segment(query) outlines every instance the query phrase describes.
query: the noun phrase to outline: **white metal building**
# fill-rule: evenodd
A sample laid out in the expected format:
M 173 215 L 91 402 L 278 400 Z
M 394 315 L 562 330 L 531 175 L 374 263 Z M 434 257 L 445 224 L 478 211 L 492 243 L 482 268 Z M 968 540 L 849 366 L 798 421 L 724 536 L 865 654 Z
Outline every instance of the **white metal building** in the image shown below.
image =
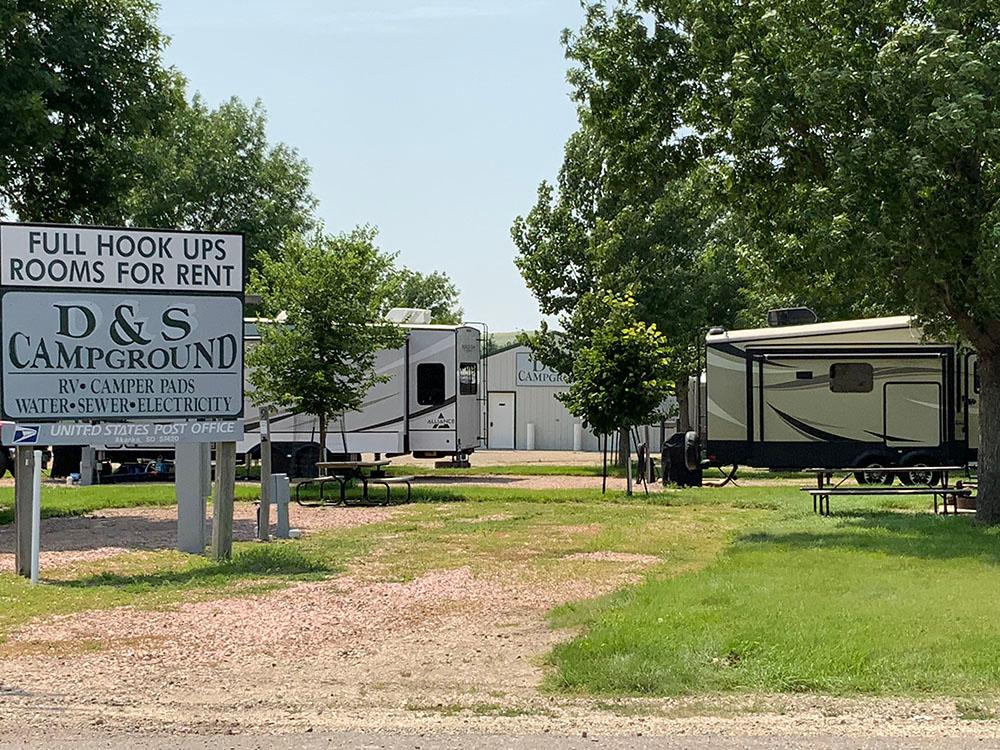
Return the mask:
M 555 396 L 568 388 L 566 381 L 560 374 L 533 360 L 528 346 L 516 346 L 493 353 L 487 358 L 484 375 L 487 393 L 487 447 L 491 449 L 600 451 L 597 436 L 583 428 L 580 420 L 574 417 Z M 650 426 L 650 445 L 653 452 L 659 452 L 661 441 L 661 424 Z M 666 422 L 666 435 L 673 434 L 675 421 L 671 419 Z M 644 431 L 640 428 L 640 438 Z

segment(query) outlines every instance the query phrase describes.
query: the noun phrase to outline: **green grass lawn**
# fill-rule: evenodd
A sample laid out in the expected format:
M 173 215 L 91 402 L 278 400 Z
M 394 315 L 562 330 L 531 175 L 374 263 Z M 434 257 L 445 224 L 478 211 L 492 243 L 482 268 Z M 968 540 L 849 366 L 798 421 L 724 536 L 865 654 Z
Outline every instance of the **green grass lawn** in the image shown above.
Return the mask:
M 549 657 L 549 690 L 602 695 L 668 695 L 728 692 L 818 692 L 838 694 L 933 695 L 1000 699 L 1000 530 L 975 528 L 968 517 L 932 516 L 926 498 L 835 498 L 833 518 L 814 516 L 808 497 L 793 486 L 708 488 L 627 497 L 595 490 L 517 491 L 501 484 L 480 487 L 416 486 L 413 502 L 382 523 L 315 534 L 294 543 L 237 545 L 233 562 L 221 564 L 168 551 L 136 553 L 46 574 L 48 585 L 33 588 L 9 574 L 0 574 L 0 636 L 34 616 L 129 604 L 141 607 L 168 606 L 182 600 L 238 595 L 334 575 L 358 556 L 377 549 L 381 575 L 402 581 L 434 569 L 467 567 L 483 575 L 512 570 L 541 582 L 604 574 L 602 566 L 566 556 L 587 551 L 633 552 L 659 557 L 642 583 L 604 598 L 568 604 L 551 613 L 553 626 L 575 630 Z M 113 506 L 172 503 L 172 486 L 141 485 L 83 489 L 45 488 L 46 514 L 57 515 Z M 0 514 L 9 512 L 10 490 L 0 493 Z M 245 484 L 238 494 L 252 498 L 257 488 Z
M 900 501 L 841 503 L 831 519 L 814 516 L 794 488 L 780 493 L 782 507 L 744 526 L 716 561 L 702 570 L 676 577 L 652 576 L 645 584 L 595 603 L 564 607 L 553 614 L 554 625 L 584 628 L 584 633 L 553 651 L 550 688 L 600 694 L 674 695 L 722 691 L 753 691 L 893 694 L 1000 695 L 1000 581 L 1000 530 L 975 528 L 968 517 L 941 517 L 928 514 L 925 500 L 902 501 L 905 508 L 886 508 Z

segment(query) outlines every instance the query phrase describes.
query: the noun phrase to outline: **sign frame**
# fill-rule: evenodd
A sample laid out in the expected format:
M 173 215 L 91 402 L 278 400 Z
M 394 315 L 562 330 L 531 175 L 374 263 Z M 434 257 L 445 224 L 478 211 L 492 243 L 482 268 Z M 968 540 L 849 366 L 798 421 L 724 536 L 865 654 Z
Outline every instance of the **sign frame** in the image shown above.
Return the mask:
M 7 357 L 6 351 L 0 353 L 0 415 L 3 419 L 18 423 L 36 423 L 55 424 L 68 422 L 89 423 L 157 422 L 242 421 L 245 416 L 245 357 L 242 322 L 245 314 L 247 251 L 244 234 L 240 232 L 162 229 L 143 227 L 117 227 L 102 225 L 0 221 L 0 309 L 4 298 L 8 292 L 72 294 L 84 298 L 91 296 L 106 296 L 167 297 L 172 296 L 234 298 L 238 300 L 240 308 L 240 330 L 234 333 L 240 340 L 239 381 L 239 410 L 234 414 L 211 416 L 195 416 L 160 414 L 135 417 L 110 416 L 89 416 L 76 420 L 65 418 L 39 418 L 32 415 L 10 415 L 4 397 Z M 82 286 L 67 284 L 38 283 L 11 285 L 1 283 L 6 274 L 3 234 L 4 227 L 35 228 L 43 230 L 89 231 L 98 230 L 127 233 L 147 233 L 151 235 L 194 236 L 205 238 L 238 238 L 240 245 L 238 290 L 210 291 L 202 288 L 137 286 Z M 0 342 L 6 342 L 6 325 L 0 315 Z

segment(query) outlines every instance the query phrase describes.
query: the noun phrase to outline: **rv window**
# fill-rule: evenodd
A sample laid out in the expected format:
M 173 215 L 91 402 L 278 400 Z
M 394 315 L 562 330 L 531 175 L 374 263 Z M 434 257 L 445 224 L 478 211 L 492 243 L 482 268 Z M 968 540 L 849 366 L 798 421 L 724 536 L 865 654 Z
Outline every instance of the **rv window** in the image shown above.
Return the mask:
M 838 393 L 867 393 L 873 391 L 873 367 L 866 363 L 839 363 L 830 366 L 830 391 Z
M 417 366 L 417 401 L 419 405 L 439 405 L 444 403 L 446 399 L 445 378 L 445 365 L 441 363 L 424 363 Z
M 974 393 L 979 394 L 981 385 L 980 371 L 978 359 L 973 363 L 973 385 Z
M 478 363 L 461 363 L 459 371 L 459 391 L 460 395 L 476 395 L 478 391 Z

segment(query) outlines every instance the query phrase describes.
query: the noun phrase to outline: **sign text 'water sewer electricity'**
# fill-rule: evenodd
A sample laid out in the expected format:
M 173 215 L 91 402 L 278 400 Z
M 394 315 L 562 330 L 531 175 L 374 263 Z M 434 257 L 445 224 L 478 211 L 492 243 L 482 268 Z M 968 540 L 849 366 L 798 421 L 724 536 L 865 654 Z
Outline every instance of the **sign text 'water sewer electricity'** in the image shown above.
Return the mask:
M 3 414 L 7 419 L 40 421 L 235 419 L 243 415 L 243 252 L 241 236 L 80 227 L 65 227 L 0 224 L 0 325 Z

